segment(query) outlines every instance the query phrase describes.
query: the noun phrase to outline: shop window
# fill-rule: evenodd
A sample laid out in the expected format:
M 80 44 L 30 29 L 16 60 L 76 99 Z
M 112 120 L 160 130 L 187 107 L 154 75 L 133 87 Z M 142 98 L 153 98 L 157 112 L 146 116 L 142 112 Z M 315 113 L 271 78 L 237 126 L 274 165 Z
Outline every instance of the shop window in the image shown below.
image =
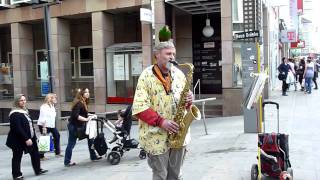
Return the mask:
M 13 74 L 12 57 L 12 53 L 10 52 L 7 53 L 7 58 L 5 58 L 1 61 L 0 59 L 0 99 L 4 99 L 13 98 Z
M 124 43 L 122 44 L 116 44 L 111 46 L 107 48 L 106 62 L 107 76 L 107 103 L 114 103 L 118 104 L 125 103 L 131 103 L 133 99 L 135 90 L 139 76 L 141 73 L 143 68 L 142 64 L 142 60 L 141 43 Z
M 41 73 L 40 62 L 45 61 L 47 61 L 45 53 L 46 51 L 46 49 L 39 49 L 41 50 L 37 50 L 35 51 L 36 57 L 36 71 L 37 79 L 40 79 L 41 77 Z
M 79 47 L 78 55 L 79 61 L 79 77 L 82 78 L 91 78 L 94 76 L 93 69 L 93 54 L 92 47 L 82 46 L 84 47 Z
M 73 78 L 77 77 L 75 76 L 76 72 L 75 73 L 76 69 L 75 54 L 75 47 L 71 47 L 70 50 L 70 56 L 71 64 L 72 78 Z

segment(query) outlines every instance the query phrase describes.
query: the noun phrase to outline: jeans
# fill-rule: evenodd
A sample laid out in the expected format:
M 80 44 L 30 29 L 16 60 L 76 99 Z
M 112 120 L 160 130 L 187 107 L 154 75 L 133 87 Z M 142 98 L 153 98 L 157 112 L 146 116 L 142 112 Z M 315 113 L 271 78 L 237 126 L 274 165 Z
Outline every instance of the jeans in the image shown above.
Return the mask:
M 283 80 L 282 83 L 282 94 L 286 94 L 286 92 L 288 88 L 288 83 L 287 85 L 286 80 Z
M 21 167 L 21 162 L 22 156 L 24 151 L 22 150 L 16 149 L 12 149 L 13 156 L 12 159 L 12 175 L 14 178 L 17 177 L 22 176 Z M 31 149 L 28 153 L 30 154 L 32 166 L 35 173 L 35 174 L 39 173 L 41 169 L 40 166 L 40 159 L 39 154 L 36 137 L 33 137 L 32 139 L 33 145 L 32 143 L 32 147 L 28 148 Z
M 67 124 L 69 125 L 67 125 L 69 133 L 68 142 L 65 152 L 64 165 L 68 165 L 71 161 L 73 148 L 75 147 L 77 139 L 77 131 L 76 126 L 70 123 Z M 90 159 L 93 160 L 97 159 L 97 155 L 96 155 L 94 150 L 91 148 L 93 144 L 94 139 L 91 139 L 87 138 L 88 143 L 88 147 L 90 155 Z
M 61 150 L 60 152 L 60 135 L 57 129 L 58 128 L 47 128 L 47 133 L 51 133 L 53 137 L 54 146 L 55 150 L 55 154 L 57 155 L 60 154 Z M 40 132 L 42 135 L 43 133 L 43 126 L 39 125 L 38 124 Z M 44 157 L 44 153 L 41 153 L 40 156 L 40 158 L 43 158 Z
M 310 77 L 305 77 L 305 88 L 308 93 L 311 93 L 312 85 L 312 79 L 314 78 Z

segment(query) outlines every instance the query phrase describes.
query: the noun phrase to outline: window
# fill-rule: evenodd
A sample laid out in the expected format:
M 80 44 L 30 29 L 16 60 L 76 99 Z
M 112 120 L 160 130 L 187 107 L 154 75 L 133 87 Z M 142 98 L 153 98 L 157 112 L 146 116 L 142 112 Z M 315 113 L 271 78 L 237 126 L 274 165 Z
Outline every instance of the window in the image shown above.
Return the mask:
M 35 51 L 36 57 L 36 67 L 37 79 L 40 79 L 41 78 L 41 74 L 40 76 L 41 73 L 40 64 L 41 61 L 47 61 L 45 54 L 46 50 L 47 49 L 39 49 L 41 50 L 37 50 Z
M 70 50 L 70 54 L 71 66 L 72 74 L 72 78 L 75 78 L 76 71 L 75 73 L 76 69 L 76 65 L 75 58 L 76 60 L 75 55 L 75 47 L 71 47 Z
M 243 0 L 232 0 L 232 17 L 233 23 L 243 23 Z
M 13 67 L 12 56 L 12 52 L 8 52 L 7 54 L 8 64 L 10 68 L 10 77 L 13 78 Z
M 93 54 L 92 47 L 84 46 L 83 47 L 79 47 L 78 55 L 79 61 L 79 77 L 82 78 L 90 78 L 94 76 L 93 69 Z

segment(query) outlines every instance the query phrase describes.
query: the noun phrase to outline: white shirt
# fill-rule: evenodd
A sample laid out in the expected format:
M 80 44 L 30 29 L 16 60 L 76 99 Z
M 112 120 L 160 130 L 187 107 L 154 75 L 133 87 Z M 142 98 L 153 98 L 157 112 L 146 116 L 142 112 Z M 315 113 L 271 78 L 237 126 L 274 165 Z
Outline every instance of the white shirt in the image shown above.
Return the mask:
M 46 125 L 46 127 L 51 128 L 55 128 L 55 125 L 56 111 L 54 107 L 47 104 L 42 104 L 40 108 L 40 113 L 39 118 L 37 124 L 42 126 Z

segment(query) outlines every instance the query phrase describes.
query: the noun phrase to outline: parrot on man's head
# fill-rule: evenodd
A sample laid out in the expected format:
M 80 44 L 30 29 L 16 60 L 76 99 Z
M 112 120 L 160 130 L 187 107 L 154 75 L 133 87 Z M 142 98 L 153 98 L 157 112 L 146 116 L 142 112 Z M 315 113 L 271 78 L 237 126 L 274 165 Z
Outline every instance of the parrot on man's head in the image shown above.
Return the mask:
M 168 25 L 165 25 L 164 27 L 160 29 L 159 34 L 159 40 L 160 42 L 169 41 L 171 38 L 171 34 L 172 34 L 170 30 Z

